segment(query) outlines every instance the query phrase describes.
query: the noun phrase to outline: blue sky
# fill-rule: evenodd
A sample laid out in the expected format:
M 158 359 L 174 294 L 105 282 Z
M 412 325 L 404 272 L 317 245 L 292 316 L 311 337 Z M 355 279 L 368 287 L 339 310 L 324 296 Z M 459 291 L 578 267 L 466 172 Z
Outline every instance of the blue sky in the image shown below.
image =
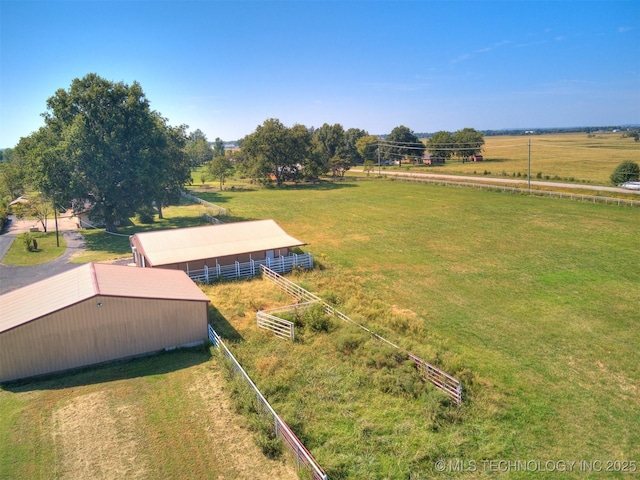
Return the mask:
M 318 127 L 325 123 L 361 128 L 372 134 L 385 134 L 402 124 L 417 132 L 452 131 L 466 127 L 489 129 L 640 124 L 640 1 L 626 1 L 288 1 L 60 1 L 0 0 L 0 147 L 11 147 L 41 126 L 47 100 L 59 88 L 68 89 L 73 79 L 94 72 L 112 81 L 139 82 L 152 106 L 174 125 L 187 124 L 190 130 L 200 129 L 211 139 L 235 140 L 252 132 L 268 118 L 278 118 L 286 125 L 301 124 Z

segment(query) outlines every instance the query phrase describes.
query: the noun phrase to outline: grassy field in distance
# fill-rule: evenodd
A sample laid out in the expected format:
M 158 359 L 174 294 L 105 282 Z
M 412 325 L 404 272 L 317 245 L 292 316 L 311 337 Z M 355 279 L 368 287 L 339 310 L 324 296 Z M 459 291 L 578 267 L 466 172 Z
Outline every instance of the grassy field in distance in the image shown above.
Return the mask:
M 527 175 L 529 158 L 529 142 L 531 142 L 531 175 L 534 180 L 539 172 L 542 178 L 600 185 L 610 185 L 610 175 L 621 162 L 629 160 L 640 163 L 640 145 L 631 138 L 623 138 L 621 133 L 600 133 L 589 136 L 585 133 L 572 133 L 570 134 L 557 134 L 522 136 L 486 136 L 483 151 L 484 161 L 476 163 L 463 163 L 454 157 L 444 165 L 428 166 L 410 166 L 404 163 L 401 169 L 408 171 L 469 175 L 483 175 L 485 170 L 491 172 L 489 176 L 496 177 L 519 175 Z M 385 167 L 392 170 L 398 167 Z

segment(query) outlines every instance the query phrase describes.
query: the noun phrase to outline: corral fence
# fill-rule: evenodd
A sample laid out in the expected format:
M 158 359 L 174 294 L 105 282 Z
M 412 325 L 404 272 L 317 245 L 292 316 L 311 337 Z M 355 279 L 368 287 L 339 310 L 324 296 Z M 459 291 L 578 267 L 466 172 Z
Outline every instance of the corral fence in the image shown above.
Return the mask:
M 459 380 L 417 356 L 405 350 L 362 325 L 356 322 L 324 301 L 319 297 L 287 279 L 265 266 L 262 266 L 264 277 L 268 279 L 274 283 L 284 291 L 298 300 L 304 300 L 305 304 L 297 304 L 281 307 L 283 312 L 300 305 L 307 306 L 318 303 L 322 305 L 326 313 L 358 327 L 368 333 L 377 340 L 387 344 L 406 353 L 416 366 L 422 377 L 447 394 L 458 405 L 462 403 L 462 385 Z M 271 309 L 269 313 L 273 314 L 275 309 Z
M 225 358 L 229 361 L 234 375 L 241 377 L 254 393 L 258 410 L 263 416 L 268 418 L 273 422 L 273 426 L 276 436 L 283 441 L 283 443 L 291 453 L 295 459 L 298 470 L 306 470 L 311 476 L 312 480 L 328 480 L 328 476 L 320 466 L 312 455 L 286 423 L 279 416 L 264 397 L 249 376 L 223 342 L 221 338 L 209 324 L 208 327 L 208 333 L 209 339 L 214 346 L 219 349 Z
M 262 329 L 268 330 L 278 337 L 295 341 L 295 330 L 293 322 L 283 319 L 275 315 L 279 313 L 287 313 L 291 315 L 297 316 L 302 312 L 318 302 L 311 302 L 299 303 L 290 305 L 257 311 L 257 326 Z
M 217 212 L 216 215 L 221 215 L 226 216 L 228 213 L 226 209 L 212 203 L 206 201 L 200 198 L 190 194 L 184 191 L 181 191 L 181 196 L 195 203 L 201 204 Z
M 203 269 L 189 269 L 187 265 L 186 273 L 192 280 L 208 283 L 218 279 L 236 279 L 253 277 L 261 273 L 260 266 L 265 266 L 274 271 L 280 273 L 286 273 L 291 271 L 295 268 L 300 268 L 309 269 L 313 268 L 313 257 L 311 253 L 300 254 L 292 253 L 287 256 L 281 256 L 259 260 L 250 259 L 250 262 L 238 262 L 228 265 L 220 265 L 216 260 L 216 264 L 210 267 L 205 265 Z
M 397 175 L 399 176 L 387 177 L 395 181 L 415 182 L 426 183 L 448 186 L 466 187 L 470 188 L 485 189 L 517 194 L 529 194 L 539 196 L 545 196 L 584 202 L 621 206 L 640 207 L 640 200 L 626 199 L 602 196 L 598 195 L 590 195 L 573 193 L 559 192 L 548 190 L 542 190 L 483 183 L 454 181 L 441 179 L 405 176 Z

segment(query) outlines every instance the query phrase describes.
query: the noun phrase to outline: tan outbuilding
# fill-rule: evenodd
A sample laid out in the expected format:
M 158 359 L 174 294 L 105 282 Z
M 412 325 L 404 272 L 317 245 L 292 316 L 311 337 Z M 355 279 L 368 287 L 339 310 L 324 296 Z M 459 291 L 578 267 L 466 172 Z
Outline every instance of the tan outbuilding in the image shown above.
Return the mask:
M 99 363 L 146 354 L 179 346 L 191 346 L 202 342 L 207 338 L 208 298 L 182 271 L 132 268 L 125 266 L 90 263 L 0 296 L 0 382 L 47 374 Z
M 305 243 L 287 234 L 273 219 L 165 230 L 159 230 L 137 233 L 129 238 L 135 264 L 140 267 L 156 267 L 164 269 L 176 269 L 184 271 L 192 278 L 204 279 L 203 272 L 211 272 L 211 276 L 226 276 L 233 278 L 243 276 L 242 271 L 248 276 L 255 274 L 257 265 L 264 264 L 281 272 L 290 271 L 293 266 L 312 269 L 313 261 L 310 254 L 293 254 L 291 248 L 305 245 Z

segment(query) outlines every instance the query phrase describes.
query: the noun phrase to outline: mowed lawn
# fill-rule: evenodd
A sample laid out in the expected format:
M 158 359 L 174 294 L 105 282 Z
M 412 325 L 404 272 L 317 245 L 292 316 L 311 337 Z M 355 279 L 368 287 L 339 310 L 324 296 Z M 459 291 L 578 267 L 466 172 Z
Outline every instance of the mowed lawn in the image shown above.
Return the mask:
M 468 460 L 640 460 L 640 439 L 640 210 L 510 194 L 387 181 L 363 181 L 332 185 L 212 194 L 206 199 L 223 202 L 236 219 L 275 218 L 292 236 L 304 240 L 323 268 L 298 277 L 307 289 L 339 299 L 339 308 L 400 344 L 460 375 L 475 379 L 462 421 L 423 441 L 443 445 L 441 450 L 427 444 L 399 453 L 402 449 L 367 451 L 366 441 L 357 459 L 359 469 L 371 454 L 381 464 L 385 455 L 406 468 L 369 469 L 370 478 L 404 478 L 417 456 L 429 452 L 412 474 L 429 476 L 437 473 L 428 467 L 441 455 Z M 254 311 L 266 301 L 257 286 L 248 282 L 210 289 L 209 293 L 224 317 L 244 336 L 253 338 L 255 327 Z M 304 429 L 322 464 L 336 467 L 342 460 L 322 447 L 330 417 L 307 421 Z M 284 357 L 285 347 L 266 352 L 247 341 L 237 345 L 257 376 L 264 368 L 267 383 L 274 350 Z M 397 428 L 407 421 L 420 424 L 422 418 L 398 416 Z M 313 438 L 314 427 L 323 431 L 324 439 Z M 326 368 L 331 370 L 335 359 L 327 358 Z M 341 398 L 340 382 L 336 379 L 337 398 Z M 380 400 L 372 400 L 372 409 L 381 407 Z M 294 395 L 281 401 L 283 410 Z M 318 359 L 316 368 L 322 369 L 323 361 Z M 343 478 L 367 478 L 356 474 Z
M 0 479 L 40 479 L 216 479 L 225 478 L 296 479 L 295 468 L 282 460 L 270 460 L 263 456 L 245 419 L 237 413 L 224 386 L 226 375 L 221 364 L 211 360 L 209 350 L 195 348 L 92 368 L 49 379 L 11 385 L 0 391 Z

